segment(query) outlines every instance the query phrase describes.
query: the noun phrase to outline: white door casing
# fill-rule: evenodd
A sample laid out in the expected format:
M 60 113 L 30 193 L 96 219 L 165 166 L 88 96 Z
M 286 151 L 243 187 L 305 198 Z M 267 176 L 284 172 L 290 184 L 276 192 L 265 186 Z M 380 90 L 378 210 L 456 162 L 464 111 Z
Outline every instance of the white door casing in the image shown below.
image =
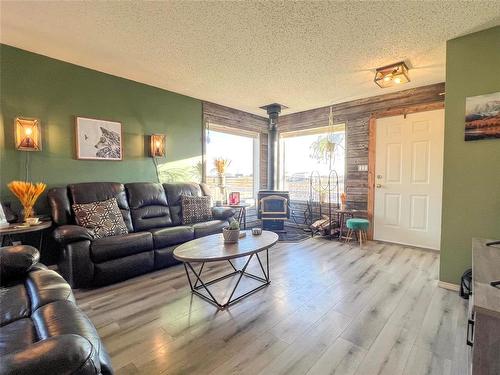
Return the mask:
M 389 117 L 377 119 L 376 128 L 374 222 L 374 239 L 439 250 L 440 248 L 442 196 L 444 129 L 444 109 L 408 114 L 406 119 L 402 116 Z

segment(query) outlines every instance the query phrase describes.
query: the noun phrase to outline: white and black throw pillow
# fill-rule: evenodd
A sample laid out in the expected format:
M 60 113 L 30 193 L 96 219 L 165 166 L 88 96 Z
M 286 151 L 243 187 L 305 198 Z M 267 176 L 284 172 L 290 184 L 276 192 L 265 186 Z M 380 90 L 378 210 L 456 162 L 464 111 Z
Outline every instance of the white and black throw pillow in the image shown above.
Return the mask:
M 72 206 L 75 216 L 77 224 L 90 230 L 94 238 L 99 238 L 129 233 L 120 210 L 118 206 L 116 198 L 112 198 L 107 200 L 99 202 L 94 202 L 86 204 L 73 204 Z
M 212 199 L 208 196 L 195 197 L 186 195 L 181 195 L 182 214 L 182 218 L 183 224 L 190 224 L 212 220 L 211 200 Z

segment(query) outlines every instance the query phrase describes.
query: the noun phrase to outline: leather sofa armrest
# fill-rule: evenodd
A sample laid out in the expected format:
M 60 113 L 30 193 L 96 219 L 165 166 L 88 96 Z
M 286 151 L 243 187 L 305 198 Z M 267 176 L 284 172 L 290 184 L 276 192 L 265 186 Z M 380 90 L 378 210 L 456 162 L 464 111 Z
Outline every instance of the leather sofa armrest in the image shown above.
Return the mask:
M 75 225 L 64 225 L 57 228 L 53 231 L 53 236 L 56 241 L 62 245 L 70 243 L 75 242 L 86 240 L 92 240 L 93 236 L 89 230 L 81 226 Z
M 72 334 L 66 334 L 53 337 L 37 342 L 25 349 L 2 356 L 0 363 L 0 374 L 5 375 L 52 374 L 75 374 L 79 375 L 96 374 L 101 374 L 101 369 L 96 350 L 89 341 L 81 336 Z
M 231 218 L 235 215 L 235 211 L 233 208 L 227 207 L 212 207 L 212 215 L 214 219 L 221 220 L 227 220 Z

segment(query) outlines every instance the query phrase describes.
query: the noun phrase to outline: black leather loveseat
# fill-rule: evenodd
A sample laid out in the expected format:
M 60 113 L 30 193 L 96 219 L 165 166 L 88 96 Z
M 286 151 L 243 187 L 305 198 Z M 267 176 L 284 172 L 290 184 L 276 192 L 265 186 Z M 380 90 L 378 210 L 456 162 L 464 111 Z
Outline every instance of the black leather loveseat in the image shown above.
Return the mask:
M 53 375 L 72 374 L 78 375 L 97 374 L 109 375 L 113 373 L 110 360 L 94 326 L 76 304 L 70 287 L 61 276 L 38 262 L 39 254 L 37 250 L 29 246 L 19 245 L 0 248 L 0 276 L 1 280 L 0 299 L 0 375 L 49 374 Z
M 179 263 L 172 257 L 173 249 L 180 244 L 193 239 L 220 232 L 234 214 L 234 210 L 222 207 L 212 207 L 213 220 L 183 226 L 181 200 L 181 195 L 196 196 L 209 196 L 208 190 L 204 184 L 190 183 L 167 184 L 151 183 L 131 183 L 127 184 L 100 182 L 74 184 L 61 188 L 54 188 L 49 191 L 48 197 L 54 223 L 58 226 L 53 233 L 62 250 L 59 263 L 59 271 L 73 288 L 85 288 L 109 284 Z M 115 197 L 129 233 L 114 236 L 95 239 L 86 228 L 76 225 L 71 204 L 82 204 L 99 201 L 103 201 Z

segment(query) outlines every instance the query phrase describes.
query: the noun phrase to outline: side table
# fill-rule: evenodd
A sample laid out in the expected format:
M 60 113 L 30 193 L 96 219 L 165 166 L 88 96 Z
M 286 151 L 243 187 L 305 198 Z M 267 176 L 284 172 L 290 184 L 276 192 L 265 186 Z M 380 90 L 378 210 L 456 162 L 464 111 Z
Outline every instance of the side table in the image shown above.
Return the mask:
M 30 233 L 35 233 L 39 235 L 39 247 L 38 249 L 41 253 L 43 243 L 44 235 L 44 231 L 52 226 L 52 221 L 48 220 L 49 221 L 42 221 L 35 225 L 31 225 L 27 227 L 19 226 L 22 224 L 18 223 L 10 224 L 9 226 L 0 228 L 1 246 L 6 246 L 13 243 L 15 236 Z
M 228 205 L 228 206 L 237 210 L 238 210 L 237 219 L 240 225 L 240 228 L 243 224 L 243 228 L 241 229 L 246 229 L 246 209 L 251 206 L 250 205 L 241 203 L 242 204 L 232 205 Z

